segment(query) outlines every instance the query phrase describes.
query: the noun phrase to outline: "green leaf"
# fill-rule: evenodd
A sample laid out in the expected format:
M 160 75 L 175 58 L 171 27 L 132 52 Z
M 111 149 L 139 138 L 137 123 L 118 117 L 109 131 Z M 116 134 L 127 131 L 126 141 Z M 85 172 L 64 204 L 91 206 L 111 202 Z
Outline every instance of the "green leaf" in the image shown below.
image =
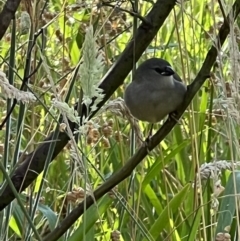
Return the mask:
M 83 216 L 82 220 L 86 220 L 86 222 L 84 225 L 83 222 L 72 235 L 68 240 L 69 241 L 76 241 L 83 240 L 84 234 L 85 236 L 88 232 L 101 216 L 103 214 L 108 210 L 113 200 L 113 199 L 108 196 L 110 195 L 106 195 L 96 204 L 90 207 L 84 214 L 85 218 Z
M 143 190 L 151 181 L 155 176 L 159 175 L 159 170 L 162 170 L 163 166 L 167 164 L 175 155 L 188 145 L 190 141 L 188 140 L 184 140 L 180 145 L 176 146 L 176 148 L 172 150 L 171 151 L 164 159 L 164 163 L 160 161 L 157 161 L 155 162 L 149 170 L 143 182 L 142 186 Z M 161 158 L 157 159 L 159 160 Z
M 231 227 L 231 225 L 233 221 L 236 210 L 236 206 L 238 206 L 238 196 L 240 192 L 240 172 L 236 170 L 236 172 L 231 174 L 229 177 L 223 196 L 220 207 L 219 211 L 218 222 L 216 230 L 216 234 L 220 232 L 226 232 L 226 227 Z M 235 182 L 234 179 L 234 175 L 235 177 Z
M 39 203 L 38 206 L 38 210 L 47 218 L 49 225 L 50 229 L 53 230 L 56 225 L 57 221 L 57 216 L 53 211 L 52 209 L 51 209 L 47 206 Z
M 155 222 L 149 232 L 150 232 L 151 236 L 156 239 L 158 236 L 163 230 L 167 225 L 171 225 L 171 218 L 169 217 L 169 213 L 175 213 L 183 202 L 184 201 L 189 190 L 190 184 L 187 184 L 169 203 L 164 209 Z M 142 241 L 146 241 L 146 239 L 145 239 Z

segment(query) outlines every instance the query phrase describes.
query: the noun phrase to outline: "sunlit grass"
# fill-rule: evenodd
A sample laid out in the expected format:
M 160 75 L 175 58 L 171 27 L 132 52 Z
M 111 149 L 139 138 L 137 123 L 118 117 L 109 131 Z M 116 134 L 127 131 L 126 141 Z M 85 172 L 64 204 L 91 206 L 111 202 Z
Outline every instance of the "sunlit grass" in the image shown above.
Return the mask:
M 239 160 L 239 43 L 240 30 L 233 20 L 230 23 L 230 35 L 219 54 L 216 64 L 212 70 L 211 77 L 206 82 L 171 133 L 146 157 L 129 178 L 125 180 L 93 206 L 74 225 L 65 236 L 71 240 L 119 240 L 152 240 L 215 240 L 216 232 L 230 233 L 233 239 L 239 228 L 237 203 L 238 183 L 238 171 L 235 180 L 230 172 L 235 171 L 239 164 L 230 166 Z M 69 143 L 58 157 L 47 167 L 43 187 L 39 189 L 40 176 L 35 183 L 24 192 L 24 200 L 27 210 L 34 210 L 31 205 L 35 202 L 37 193 L 41 191 L 40 206 L 32 219 L 38 231 L 42 236 L 59 223 L 84 198 L 86 193 L 90 194 L 113 173 L 123 166 L 142 143 L 140 139 L 146 138 L 150 124 L 133 121 L 116 97 L 122 97 L 125 85 L 131 81 L 130 73 L 124 85 L 115 92 L 111 99 L 117 101 L 106 105 L 85 127 L 86 132 L 78 137 L 78 152 L 73 147 L 73 142 Z M 69 94 L 70 100 L 78 100 L 81 86 L 79 82 L 81 72 L 74 76 L 74 69 L 80 60 L 87 27 L 92 23 L 96 36 L 96 42 L 104 60 L 104 74 L 118 58 L 132 37 L 133 30 L 132 23 L 133 17 L 128 14 L 109 7 L 103 7 L 98 11 L 95 2 L 87 2 L 86 5 L 71 1 L 65 2 L 65 11 L 61 1 L 50 2 L 41 20 L 35 21 L 34 32 L 41 28 L 45 31 L 42 38 L 37 39 L 37 47 L 33 51 L 32 67 L 36 66 L 40 56 L 38 51 L 45 45 L 43 54 L 49 73 L 42 67 L 30 80 L 29 86 L 36 91 L 42 101 L 49 109 L 53 109 L 52 98 L 58 97 L 63 100 L 67 95 L 72 82 L 76 83 Z M 198 73 L 211 45 L 215 44 L 215 39 L 224 17 L 217 1 L 185 1 L 176 5 L 155 38 L 146 50 L 139 62 L 155 56 L 167 59 L 186 84 L 190 84 Z M 23 133 L 19 148 L 30 153 L 56 127 L 56 123 L 47 110 L 42 108 L 42 104 L 27 107 L 24 119 Z M 1 221 L 1 233 L 5 240 L 16 240 L 19 235 L 24 241 L 31 230 L 20 209 L 15 209 L 15 201 L 12 207 L 2 213 L 3 220 L 10 220 L 9 226 Z M 14 167 L 17 159 L 13 160 L 13 152 L 16 147 L 16 125 L 18 118 L 18 107 L 13 115 L 9 133 L 5 130 L 4 135 L 0 133 L 0 140 L 3 146 L 5 138 L 9 138 L 9 148 L 5 149 L 8 158 L 4 160 L 5 169 L 10 172 Z M 24 71 L 25 55 L 29 35 L 20 36 L 16 35 L 15 70 L 9 68 L 3 61 L 0 66 L 3 71 L 16 71 L 21 77 Z M 9 31 L 0 46 L 2 59 L 8 61 L 10 56 Z M 140 2 L 140 14 L 145 17 L 153 5 L 148 2 Z M 226 15 L 233 4 L 228 2 L 223 8 Z M 1 104 L 1 118 L 5 115 L 6 103 Z M 35 5 L 35 12 L 40 12 L 41 5 Z M 19 88 L 20 79 L 16 78 L 15 86 Z M 219 192 L 226 188 L 223 196 L 219 198 Z M 206 163 L 210 164 L 205 169 L 201 166 Z M 120 6 L 130 8 L 130 3 Z M 156 124 L 154 132 L 162 125 Z M 132 128 L 135 132 L 135 138 L 132 137 Z M 228 209 L 228 202 L 231 202 L 231 209 Z M 1 180 L 5 179 L 1 173 Z M 218 162 L 222 160 L 229 162 Z

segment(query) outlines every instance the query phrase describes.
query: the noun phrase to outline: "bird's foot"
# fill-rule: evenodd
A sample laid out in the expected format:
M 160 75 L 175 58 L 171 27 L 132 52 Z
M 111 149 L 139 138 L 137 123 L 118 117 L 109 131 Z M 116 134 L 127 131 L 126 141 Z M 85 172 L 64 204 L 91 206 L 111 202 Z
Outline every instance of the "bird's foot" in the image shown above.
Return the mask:
M 147 147 L 147 151 L 149 155 L 150 151 L 148 147 L 151 140 L 153 127 L 153 124 L 151 124 L 150 130 L 148 135 L 144 142 L 144 147 Z
M 150 140 L 151 142 L 151 137 L 153 136 L 149 135 L 148 136 L 143 143 L 143 146 L 147 148 L 147 153 L 150 154 L 149 146 Z
M 153 135 L 148 135 L 144 142 L 148 145 L 150 143 L 152 136 Z
M 180 123 L 180 122 L 177 118 L 178 113 L 176 111 L 171 113 L 170 112 L 168 119 L 168 121 L 175 120 L 179 125 Z

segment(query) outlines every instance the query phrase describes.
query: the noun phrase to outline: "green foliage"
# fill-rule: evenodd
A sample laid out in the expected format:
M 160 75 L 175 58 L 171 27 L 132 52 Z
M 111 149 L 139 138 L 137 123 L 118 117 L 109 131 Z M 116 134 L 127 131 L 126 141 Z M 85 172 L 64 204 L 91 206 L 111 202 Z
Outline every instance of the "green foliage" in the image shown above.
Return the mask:
M 239 164 L 239 93 L 238 89 L 239 57 L 239 27 L 231 21 L 230 37 L 219 52 L 219 57 L 212 71 L 211 77 L 203 86 L 173 131 L 145 158 L 128 179 L 119 184 L 112 192 L 105 195 L 85 212 L 60 240 L 154 240 L 158 241 L 173 240 L 214 240 L 218 233 L 230 233 L 232 237 L 238 235 L 239 224 L 237 196 L 239 192 L 239 172 L 234 170 Z M 43 63 L 34 75 L 29 78 L 28 87 L 35 95 L 38 101 L 33 104 L 23 105 L 18 103 L 4 129 L 0 131 L 0 150 L 2 154 L 2 168 L 0 174 L 0 180 L 6 185 L 6 172 L 9 177 L 18 165 L 20 150 L 22 155 L 31 152 L 56 128 L 59 114 L 51 99 L 68 102 L 70 108 L 80 99 L 82 72 L 77 68 L 80 66 L 87 27 L 93 26 L 97 49 L 104 56 L 104 67 L 103 76 L 118 58 L 133 36 L 133 16 L 118 9 L 99 5 L 95 2 L 55 1 L 32 1 L 31 11 L 19 10 L 17 18 L 28 12 L 32 20 L 29 29 L 24 28 L 24 35 L 16 20 L 0 43 L 1 69 L 16 88 L 20 88 L 25 71 L 31 73 L 42 59 Z M 142 143 L 137 132 L 132 139 L 132 129 L 121 108 L 116 107 L 97 115 L 81 129 L 76 143 L 72 140 L 55 159 L 51 164 L 46 165 L 43 172 L 34 183 L 19 196 L 26 214 L 16 200 L 1 213 L 0 232 L 1 240 L 37 240 L 36 230 L 42 238 L 53 230 L 85 197 L 89 195 L 113 173 L 120 169 Z M 187 85 L 197 76 L 210 46 L 214 45 L 215 37 L 224 18 L 217 1 L 197 0 L 195 1 L 184 1 L 176 6 L 168 17 L 152 43 L 148 46 L 139 63 L 154 56 L 167 59 Z M 0 97 L 1 118 L 3 119 L 12 103 L 1 92 Z M 147 1 L 138 2 L 141 16 L 146 16 L 153 3 Z M 131 80 L 130 74 L 123 86 L 116 91 L 111 100 L 123 95 L 124 88 Z M 139 123 L 140 132 L 146 137 L 149 130 L 149 123 Z M 233 3 L 230 0 L 223 8 L 226 16 Z M 131 11 L 131 4 L 125 1 L 120 7 Z M 222 188 L 220 179 L 226 188 L 219 198 L 218 190 Z M 33 40 L 37 45 L 30 49 Z M 200 166 L 209 163 L 208 169 Z M 154 133 L 161 124 L 154 126 Z M 65 126 L 61 131 L 69 131 Z M 26 212 L 32 221 L 27 220 Z M 229 168 L 232 173 L 224 171 Z

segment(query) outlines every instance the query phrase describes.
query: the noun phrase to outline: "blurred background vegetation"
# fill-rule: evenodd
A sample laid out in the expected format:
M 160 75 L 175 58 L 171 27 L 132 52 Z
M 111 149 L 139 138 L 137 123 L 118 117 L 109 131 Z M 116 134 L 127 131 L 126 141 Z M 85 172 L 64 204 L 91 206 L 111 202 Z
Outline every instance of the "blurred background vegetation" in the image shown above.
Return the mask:
M 239 82 L 240 62 L 239 46 L 240 34 L 239 23 L 231 21 L 229 38 L 219 51 L 216 63 L 209 78 L 194 99 L 180 121 L 166 138 L 142 162 L 130 176 L 85 212 L 60 240 L 156 240 L 161 241 L 174 240 L 239 240 L 239 228 L 238 199 L 240 175 L 237 169 L 239 165 L 239 126 L 240 120 L 239 109 Z M 16 18 L 0 43 L 0 69 L 9 77 L 14 76 L 12 84 L 19 89 L 26 69 L 37 70 L 27 84 L 38 99 L 34 104 L 29 104 L 22 113 L 19 103 L 14 109 L 9 126 L 0 131 L 0 152 L 2 156 L 2 164 L 10 176 L 17 164 L 19 157 L 33 151 L 55 128 L 59 113 L 52 103 L 53 99 L 57 97 L 63 100 L 68 94 L 70 98 L 68 105 L 72 107 L 78 100 L 81 87 L 80 80 L 82 73 L 74 74 L 82 55 L 82 48 L 87 27 L 93 25 L 97 45 L 104 58 L 104 75 L 117 59 L 133 36 L 141 20 L 131 15 L 132 6 L 129 1 L 119 2 L 75 1 L 71 0 L 65 1 L 26 1 L 22 2 L 16 14 Z M 95 115 L 93 119 L 86 124 L 86 135 L 79 135 L 78 143 L 79 153 L 75 151 L 71 141 L 50 165 L 44 169 L 45 174 L 39 175 L 36 181 L 20 195 L 26 211 L 30 214 L 33 223 L 29 222 L 16 200 L 1 212 L 0 240 L 39 240 L 33 231 L 33 225 L 41 237 L 53 230 L 84 197 L 86 193 L 90 194 L 112 174 L 125 164 L 139 146 L 138 137 L 133 135 L 132 128 L 120 104 Z M 233 1 L 196 0 L 192 1 L 179 1 L 152 42 L 141 57 L 139 63 L 151 57 L 161 57 L 170 62 L 174 69 L 182 78 L 186 84 L 190 84 L 199 71 L 209 49 L 213 45 L 220 26 L 233 5 Z M 137 1 L 139 15 L 145 16 L 156 2 L 144 1 Z M 0 98 L 0 119 L 4 119 L 11 103 L 1 93 Z M 122 85 L 111 98 L 111 102 L 123 96 L 124 89 L 131 80 L 131 73 Z M 146 123 L 138 122 L 135 127 L 146 137 L 150 126 Z M 2 184 L 6 179 L 6 175 L 0 171 L 0 177 Z M 15 68 L 8 68 L 13 58 Z M 35 43 L 33 49 L 28 48 L 34 39 Z M 155 125 L 155 131 L 160 128 L 161 124 Z M 41 56 L 42 61 L 41 66 L 37 68 Z M 32 56 L 29 61 L 29 50 Z

